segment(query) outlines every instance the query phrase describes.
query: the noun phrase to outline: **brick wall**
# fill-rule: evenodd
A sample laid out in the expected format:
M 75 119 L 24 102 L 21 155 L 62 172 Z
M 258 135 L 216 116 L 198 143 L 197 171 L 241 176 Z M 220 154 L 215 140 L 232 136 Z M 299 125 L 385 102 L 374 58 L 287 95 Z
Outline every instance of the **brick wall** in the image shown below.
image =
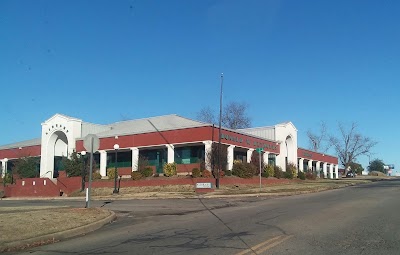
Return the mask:
M 197 168 L 200 169 L 200 163 L 193 163 L 191 164 L 177 164 L 177 173 L 180 174 L 191 174 L 193 168 Z
M 4 188 L 6 197 L 53 197 L 60 196 L 60 191 L 59 187 L 55 184 L 48 178 L 28 178 L 24 179 L 20 179 L 16 180 L 16 183 L 12 185 L 8 185 Z

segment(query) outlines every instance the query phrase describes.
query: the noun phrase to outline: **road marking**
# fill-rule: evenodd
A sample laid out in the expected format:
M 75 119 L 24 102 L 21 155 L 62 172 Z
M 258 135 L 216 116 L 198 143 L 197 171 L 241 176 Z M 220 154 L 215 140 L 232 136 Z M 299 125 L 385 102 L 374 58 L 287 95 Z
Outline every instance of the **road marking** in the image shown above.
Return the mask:
M 278 245 L 283 242 L 292 237 L 291 235 L 289 236 L 285 236 L 283 239 L 279 240 L 278 241 L 271 244 L 255 252 L 258 254 L 262 254 L 261 253 L 274 247 Z
M 239 253 L 235 254 L 236 255 L 256 254 L 260 254 L 263 252 L 276 246 L 283 242 L 292 237 L 292 235 L 281 235 L 274 237 L 263 242 L 254 246 Z

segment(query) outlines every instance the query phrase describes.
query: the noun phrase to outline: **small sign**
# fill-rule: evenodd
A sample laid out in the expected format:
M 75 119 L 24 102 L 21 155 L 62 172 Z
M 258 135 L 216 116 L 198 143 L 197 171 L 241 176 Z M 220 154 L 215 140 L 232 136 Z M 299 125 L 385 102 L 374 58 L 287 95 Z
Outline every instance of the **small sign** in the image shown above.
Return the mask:
M 196 188 L 199 189 L 211 189 L 212 187 L 212 183 L 196 183 Z
M 258 148 L 255 150 L 259 153 L 263 152 L 263 148 Z

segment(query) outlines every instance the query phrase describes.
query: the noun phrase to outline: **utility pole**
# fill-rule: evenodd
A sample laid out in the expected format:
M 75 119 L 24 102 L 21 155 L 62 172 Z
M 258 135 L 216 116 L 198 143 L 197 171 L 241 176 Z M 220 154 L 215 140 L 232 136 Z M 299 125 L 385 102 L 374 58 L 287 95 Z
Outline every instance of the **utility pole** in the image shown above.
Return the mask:
M 220 171 L 222 167 L 221 164 L 221 133 L 222 115 L 222 100 L 223 82 L 223 73 L 221 73 L 220 80 L 220 101 L 219 122 L 219 126 L 218 151 L 218 164 L 217 175 L 216 184 L 216 188 L 219 189 L 220 183 Z

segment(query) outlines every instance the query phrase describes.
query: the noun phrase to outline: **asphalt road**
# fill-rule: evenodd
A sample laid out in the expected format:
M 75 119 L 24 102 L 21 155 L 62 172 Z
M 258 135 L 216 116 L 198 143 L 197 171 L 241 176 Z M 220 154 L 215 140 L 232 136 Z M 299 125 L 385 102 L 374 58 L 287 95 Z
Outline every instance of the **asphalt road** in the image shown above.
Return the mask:
M 167 254 L 308 254 L 400 254 L 400 204 L 398 195 L 400 191 L 400 180 L 388 180 L 353 187 L 311 194 L 277 198 L 217 199 L 154 200 L 115 201 L 111 203 L 97 202 L 93 205 L 106 207 L 115 210 L 119 216 L 116 221 L 93 233 L 57 243 L 28 250 L 20 254 Z M 3 201 L 5 206 L 12 206 L 12 203 L 50 204 L 67 203 L 72 206 L 79 206 L 82 202 L 74 201 L 43 201 L 39 202 Z

